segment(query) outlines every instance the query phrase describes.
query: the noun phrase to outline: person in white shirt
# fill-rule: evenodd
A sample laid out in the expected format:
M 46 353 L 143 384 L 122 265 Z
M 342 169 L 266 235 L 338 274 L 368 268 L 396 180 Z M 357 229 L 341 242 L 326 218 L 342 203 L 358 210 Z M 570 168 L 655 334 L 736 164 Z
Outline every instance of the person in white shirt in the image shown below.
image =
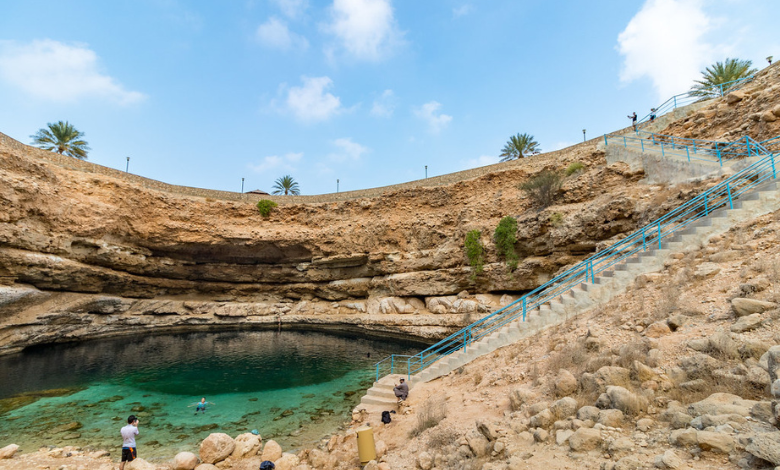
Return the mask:
M 124 470 L 125 463 L 132 461 L 137 457 L 137 452 L 135 438 L 139 433 L 138 428 L 139 421 L 137 417 L 131 414 L 127 419 L 128 425 L 121 428 L 120 432 L 123 440 L 121 462 L 119 466 L 119 470 Z

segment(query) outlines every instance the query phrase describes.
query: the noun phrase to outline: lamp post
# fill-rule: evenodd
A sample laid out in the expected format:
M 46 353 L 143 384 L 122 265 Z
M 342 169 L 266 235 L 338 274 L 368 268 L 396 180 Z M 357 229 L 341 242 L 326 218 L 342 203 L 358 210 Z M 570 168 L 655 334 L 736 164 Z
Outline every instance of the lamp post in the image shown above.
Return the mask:
M 241 179 L 241 192 L 243 195 L 244 191 L 244 182 L 245 178 L 243 176 Z
M 425 177 L 427 180 L 427 171 L 428 167 L 429 166 L 425 165 Z
M 337 179 L 337 191 L 336 191 L 338 194 L 339 190 L 339 185 L 340 181 L 341 180 Z
M 129 164 L 130 158 L 128 155 L 126 158 L 126 174 L 129 170 Z
M 583 137 L 583 142 L 587 141 L 586 140 L 586 129 L 582 129 Z

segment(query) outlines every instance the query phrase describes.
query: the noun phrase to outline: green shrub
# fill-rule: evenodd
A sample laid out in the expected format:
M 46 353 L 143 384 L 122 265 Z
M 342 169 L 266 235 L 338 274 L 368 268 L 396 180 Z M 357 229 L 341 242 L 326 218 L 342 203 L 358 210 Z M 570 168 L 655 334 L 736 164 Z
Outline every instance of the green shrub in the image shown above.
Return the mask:
M 267 217 L 271 214 L 272 209 L 278 206 L 278 204 L 270 200 L 263 199 L 257 203 L 257 207 L 259 211 L 263 217 Z
M 477 230 L 467 232 L 464 244 L 467 258 L 472 268 L 472 280 L 476 278 L 477 275 L 483 272 L 484 258 L 483 259 L 484 251 L 484 247 L 481 241 L 481 231 Z
M 582 170 L 586 167 L 585 166 L 584 164 L 580 162 L 574 162 L 568 166 L 565 172 L 566 176 L 569 176 Z
M 425 401 L 420 407 L 416 414 L 417 421 L 410 433 L 410 437 L 414 437 L 420 434 L 427 429 L 435 427 L 446 417 L 447 413 L 445 397 L 441 396 L 433 396 Z
M 562 225 L 564 216 L 562 212 L 556 212 L 551 214 L 549 218 L 550 222 L 553 227 L 558 227 Z
M 517 222 L 515 218 L 510 216 L 503 217 L 494 231 L 494 241 L 500 254 L 505 257 L 508 267 L 513 271 L 517 268 L 518 262 L 518 258 L 515 249 L 517 226 Z
M 543 170 L 535 176 L 530 179 L 526 182 L 519 185 L 519 189 L 525 191 L 535 204 L 544 208 L 550 206 L 560 191 L 563 183 L 563 178 L 560 172 L 549 170 Z

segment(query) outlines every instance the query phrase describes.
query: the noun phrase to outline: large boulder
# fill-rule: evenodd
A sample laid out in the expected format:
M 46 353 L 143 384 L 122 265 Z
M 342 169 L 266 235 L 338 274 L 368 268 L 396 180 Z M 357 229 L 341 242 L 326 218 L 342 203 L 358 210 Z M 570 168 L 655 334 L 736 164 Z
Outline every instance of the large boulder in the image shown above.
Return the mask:
M 758 402 L 750 400 L 746 400 L 736 395 L 725 393 L 716 393 L 703 400 L 689 405 L 687 410 L 690 415 L 696 417 L 707 414 L 712 415 L 737 414 L 746 417 L 750 416 L 751 408 Z
M 549 409 L 552 414 L 556 420 L 567 418 L 575 414 L 577 410 L 577 401 L 573 398 L 569 397 L 565 397 L 558 400 L 551 405 Z
M 173 470 L 194 470 L 198 465 L 199 461 L 196 455 L 190 452 L 180 452 L 174 457 L 173 464 Z
M 660 455 L 655 458 L 654 464 L 656 468 L 661 468 L 676 469 L 681 468 L 684 464 L 683 460 L 680 458 L 674 450 L 668 449 L 664 454 Z
M 768 461 L 777 466 L 780 466 L 780 432 L 773 432 L 771 433 L 759 434 L 751 438 L 749 444 L 745 446 L 745 450 L 753 455 L 762 459 Z
M 737 317 L 742 317 L 757 313 L 762 313 L 768 310 L 776 308 L 777 304 L 770 302 L 763 301 L 755 299 L 743 298 L 734 298 L 731 302 L 733 311 Z
M 770 376 L 770 382 L 773 382 L 780 378 L 780 345 L 769 348 L 769 349 L 765 354 L 766 358 L 767 370 Z M 762 356 L 763 361 L 764 356 Z
M 571 450 L 576 451 L 586 451 L 595 449 L 601 446 L 602 440 L 600 431 L 596 429 L 582 427 L 575 431 L 568 439 Z
M 3 459 L 8 459 L 13 458 L 13 457 L 19 448 L 19 446 L 15 444 L 10 444 L 0 449 L 0 460 Z
M 202 462 L 213 464 L 222 461 L 232 454 L 235 448 L 235 442 L 230 436 L 224 433 L 212 433 L 200 444 L 200 457 Z
M 273 440 L 268 440 L 263 448 L 262 455 L 262 460 L 266 460 L 275 461 L 282 457 L 283 452 L 281 446 L 277 442 Z
M 617 409 L 610 409 L 606 410 L 601 410 L 598 417 L 598 423 L 610 427 L 620 427 L 623 422 L 624 416 L 623 412 Z
M 594 422 L 594 423 L 598 420 L 599 416 L 601 410 L 594 406 L 583 406 L 578 410 L 577 415 L 577 419 L 583 421 L 590 420 Z
M 555 419 L 550 409 L 544 409 L 544 410 L 531 417 L 529 425 L 534 428 L 543 428 L 547 429 L 552 425 Z
M 701 449 L 716 452 L 726 453 L 727 454 L 733 451 L 735 447 L 734 439 L 728 434 L 718 432 L 702 431 L 698 431 L 696 434 L 698 444 Z
M 555 394 L 560 397 L 569 396 L 577 390 L 578 384 L 574 375 L 566 369 L 561 369 L 556 378 L 554 384 Z
M 619 410 L 630 415 L 635 415 L 647 410 L 649 402 L 647 398 L 643 396 L 635 394 L 620 386 L 609 386 L 607 389 L 606 394 L 609 399 L 610 408 Z
M 253 456 L 257 454 L 261 447 L 261 436 L 250 433 L 245 433 L 235 437 L 235 447 L 232 453 L 232 457 L 239 459 L 248 456 Z
M 607 386 L 614 385 L 624 385 L 630 382 L 630 370 L 621 367 L 613 366 L 603 366 L 597 370 L 594 374 L 583 373 L 581 377 L 581 384 L 584 391 L 593 391 L 604 392 Z

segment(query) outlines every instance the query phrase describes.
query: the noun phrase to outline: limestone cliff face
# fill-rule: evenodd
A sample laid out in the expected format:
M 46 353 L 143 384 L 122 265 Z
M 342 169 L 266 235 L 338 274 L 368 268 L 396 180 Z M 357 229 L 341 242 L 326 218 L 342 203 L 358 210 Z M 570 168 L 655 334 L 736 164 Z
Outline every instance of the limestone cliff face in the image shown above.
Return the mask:
M 640 176 L 621 163 L 608 166 L 592 142 L 560 152 L 499 166 L 494 173 L 446 185 L 387 191 L 384 195 L 333 202 L 282 204 L 264 219 L 252 203 L 186 196 L 151 190 L 129 180 L 73 169 L 47 157 L 46 151 L 0 144 L 0 348 L 11 350 L 30 344 L 150 328 L 229 327 L 321 324 L 437 338 L 508 302 L 552 277 L 559 269 L 594 251 L 599 244 L 630 231 L 696 190 L 636 186 Z M 544 168 L 563 169 L 576 160 L 586 165 L 586 170 L 567 178 L 558 205 L 539 212 L 517 185 Z M 490 238 L 500 218 L 508 214 L 519 218 L 517 250 L 522 262 L 512 274 L 497 257 Z M 473 281 L 462 249 L 466 231 L 481 229 L 488 256 L 485 273 Z

